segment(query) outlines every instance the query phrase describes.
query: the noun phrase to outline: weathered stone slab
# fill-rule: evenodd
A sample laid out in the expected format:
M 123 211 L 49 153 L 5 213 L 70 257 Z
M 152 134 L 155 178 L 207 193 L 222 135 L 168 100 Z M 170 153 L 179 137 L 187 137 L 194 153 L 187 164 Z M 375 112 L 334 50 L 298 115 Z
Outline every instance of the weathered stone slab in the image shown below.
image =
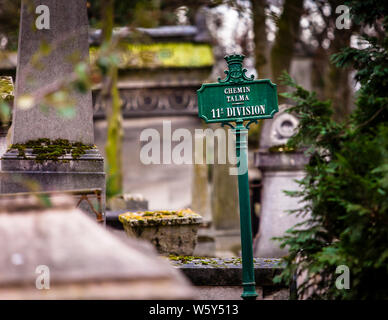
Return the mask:
M 120 195 L 112 198 L 110 200 L 107 204 L 107 208 L 110 210 L 115 211 L 119 210 L 136 211 L 141 211 L 148 210 L 148 201 L 140 194 L 135 194 L 125 193 Z M 117 218 L 118 220 L 118 215 Z
M 2 169 L 5 171 L 19 171 L 26 172 L 24 171 L 32 172 L 36 171 L 45 172 L 104 172 L 104 163 L 102 158 L 97 149 L 88 150 L 79 159 L 75 159 L 70 155 L 66 155 L 55 160 L 35 161 L 36 155 L 34 155 L 31 149 L 26 149 L 24 156 L 19 156 L 18 150 L 14 149 L 10 149 L 2 158 Z
M 191 280 L 193 284 L 207 286 L 215 285 L 220 286 L 237 286 L 241 285 L 241 279 L 242 269 L 241 258 L 227 258 L 223 259 L 219 258 L 175 257 L 170 258 L 172 265 L 178 267 Z M 259 258 L 255 258 L 254 261 L 255 277 L 256 285 L 261 286 L 274 286 L 273 278 L 282 272 L 283 266 L 280 259 Z
M 19 108 L 17 99 L 23 95 L 33 93 L 66 79 L 72 74 L 74 67 L 74 62 L 78 62 L 83 60 L 88 61 L 89 56 L 88 37 L 88 23 L 86 1 L 82 0 L 32 0 L 26 1 L 22 0 L 20 29 L 19 33 L 18 62 L 16 81 L 15 103 L 13 117 L 12 143 L 24 143 L 30 140 L 36 140 L 40 138 L 47 138 L 51 140 L 60 139 L 66 139 L 73 142 L 81 142 L 85 144 L 94 144 L 92 102 L 91 91 L 81 94 L 73 90 L 71 94 L 76 110 L 75 116 L 69 119 L 59 115 L 55 108 L 49 108 L 44 112 L 36 105 L 28 109 Z M 40 15 L 35 13 L 36 8 L 41 5 L 46 5 L 49 9 L 49 29 L 36 29 L 36 20 Z M 49 51 L 36 64 L 36 56 L 42 44 L 48 45 Z
M 71 198 L 61 196 L 51 198 L 52 207 L 46 208 L 36 196 L 26 196 L 0 199 L 0 299 L 172 299 L 193 299 L 193 292 L 187 280 L 167 263 L 157 256 L 156 252 L 144 245 L 139 245 L 139 240 L 129 239 L 125 243 L 113 236 L 76 208 Z M 37 290 L 36 283 L 39 275 L 43 275 L 42 271 L 36 273 L 38 265 L 49 269 L 49 290 Z
M 242 289 L 238 286 L 197 286 L 194 288 L 197 293 L 198 300 L 241 300 L 241 295 Z M 262 299 L 263 295 L 262 288 L 256 286 L 256 291 L 258 294 L 258 300 Z
M 60 160 L 35 161 L 19 157 L 17 150 L 12 150 L 3 155 L 1 162 L 2 164 L 2 170 L 0 173 L 0 194 L 4 194 L 37 191 L 66 191 L 84 189 L 102 189 L 102 211 L 105 212 L 105 180 L 104 163 L 103 159 L 96 149 L 89 150 L 82 156 L 81 160 L 75 160 L 70 157 L 64 157 Z M 29 152 L 25 153 L 29 158 Z
M 170 257 L 170 263 L 177 268 L 181 270 L 186 277 L 191 281 L 197 294 L 198 299 L 205 300 L 240 300 L 242 291 L 242 273 L 241 258 L 226 258 L 224 259 L 214 258 L 186 257 Z M 259 300 L 285 300 L 290 298 L 290 288 L 273 283 L 273 278 L 281 273 L 283 266 L 280 259 L 254 258 L 254 267 L 256 286 Z
M 105 222 L 105 218 L 103 213 L 102 198 L 102 189 L 78 189 L 80 190 L 62 191 L 31 192 L 19 193 L 21 192 L 16 193 L 0 194 L 0 203 L 8 203 L 12 204 L 13 201 L 17 202 L 18 199 L 29 198 L 45 199 L 46 203 L 51 203 L 53 198 L 55 200 L 59 197 L 63 196 L 71 198 L 72 202 L 76 203 L 76 207 L 80 209 L 87 214 L 93 219 L 100 223 Z

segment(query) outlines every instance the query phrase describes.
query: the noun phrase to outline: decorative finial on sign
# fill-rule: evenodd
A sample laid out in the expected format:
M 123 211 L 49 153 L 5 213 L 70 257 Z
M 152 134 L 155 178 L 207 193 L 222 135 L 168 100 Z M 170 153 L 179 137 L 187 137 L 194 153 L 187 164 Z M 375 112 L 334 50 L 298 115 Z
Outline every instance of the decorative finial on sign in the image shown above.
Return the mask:
M 250 78 L 246 76 L 247 69 L 243 69 L 242 67 L 242 63 L 245 57 L 246 56 L 238 54 L 234 54 L 232 55 L 228 55 L 224 57 L 228 65 L 229 70 L 225 70 L 224 73 L 228 76 L 223 80 L 220 79 L 222 78 L 218 78 L 218 82 L 223 83 L 242 83 L 251 81 L 255 78 L 252 74 Z
M 245 57 L 246 56 L 238 54 L 234 54 L 232 55 L 228 55 L 224 57 L 224 58 L 228 64 L 229 67 L 231 64 L 238 63 L 241 65 Z

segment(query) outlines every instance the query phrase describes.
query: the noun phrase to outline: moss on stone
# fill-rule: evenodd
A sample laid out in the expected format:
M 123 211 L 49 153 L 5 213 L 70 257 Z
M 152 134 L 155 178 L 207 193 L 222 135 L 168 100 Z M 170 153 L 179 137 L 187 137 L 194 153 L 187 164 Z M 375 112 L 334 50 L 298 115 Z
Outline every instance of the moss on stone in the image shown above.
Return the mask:
M 127 212 L 119 215 L 119 221 L 125 225 L 130 225 L 131 227 L 135 227 L 140 225 L 149 226 L 155 226 L 159 225 L 163 226 L 168 225 L 191 224 L 200 223 L 202 217 L 194 212 L 190 209 L 183 209 L 181 210 L 172 211 L 168 210 L 147 211 L 131 212 Z
M 14 88 L 11 77 L 0 77 L 0 99 L 7 100 L 8 100 L 13 98 L 13 92 Z
M 34 156 L 34 160 L 38 162 L 42 162 L 46 160 L 50 160 L 57 161 L 62 157 L 67 155 L 71 155 L 72 159 L 78 159 L 87 152 L 85 151 L 95 148 L 95 146 L 89 145 L 85 145 L 79 142 L 72 143 L 67 140 L 63 139 L 59 139 L 52 141 L 46 138 L 42 138 L 37 140 L 31 140 L 23 144 L 15 144 L 11 145 L 10 149 L 14 149 L 18 150 L 20 157 L 27 159 L 26 154 L 26 149 L 31 149 Z M 61 160 L 67 162 L 69 160 Z
M 196 264 L 204 264 L 206 265 L 210 263 L 210 262 L 208 261 L 212 259 L 207 257 L 191 256 L 179 256 L 171 255 L 167 258 L 172 261 L 176 261 L 181 263 L 184 264 L 190 263 L 192 262 Z
M 270 153 L 291 153 L 296 151 L 296 149 L 288 146 L 284 144 L 282 145 L 278 145 L 271 147 L 268 149 Z
M 221 268 L 240 267 L 242 264 L 242 257 L 220 258 L 203 257 L 195 256 L 180 256 L 170 255 L 168 258 L 174 266 L 181 265 L 190 264 L 198 266 L 204 266 L 212 268 Z M 282 267 L 283 260 L 279 258 L 254 258 L 253 261 L 255 267 Z

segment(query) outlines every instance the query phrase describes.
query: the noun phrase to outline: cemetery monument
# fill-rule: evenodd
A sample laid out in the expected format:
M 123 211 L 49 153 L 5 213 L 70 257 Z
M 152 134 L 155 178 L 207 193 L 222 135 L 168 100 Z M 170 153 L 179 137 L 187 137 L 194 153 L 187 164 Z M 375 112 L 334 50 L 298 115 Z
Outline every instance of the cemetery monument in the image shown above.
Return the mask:
M 102 189 L 103 203 L 105 203 L 105 184 L 104 161 L 94 143 L 92 99 L 91 90 L 79 91 L 66 81 L 74 78 L 74 67 L 82 62 L 88 63 L 89 56 L 88 33 L 88 22 L 86 1 L 74 0 L 63 1 L 59 0 L 27 1 L 23 0 L 22 4 L 19 36 L 18 57 L 11 135 L 11 146 L 3 156 L 1 162 L 2 171 L 1 176 L 0 193 L 12 193 L 30 191 L 72 190 L 81 189 Z M 64 83 L 69 86 L 67 97 L 63 98 L 56 91 L 63 88 Z M 49 100 L 41 99 L 47 92 L 49 92 Z M 51 101 L 58 102 L 62 104 L 49 103 Z

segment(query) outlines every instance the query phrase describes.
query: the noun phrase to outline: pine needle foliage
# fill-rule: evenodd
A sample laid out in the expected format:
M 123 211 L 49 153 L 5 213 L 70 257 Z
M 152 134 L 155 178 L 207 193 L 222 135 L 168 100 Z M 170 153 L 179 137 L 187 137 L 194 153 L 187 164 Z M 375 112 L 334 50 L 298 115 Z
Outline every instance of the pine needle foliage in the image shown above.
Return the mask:
M 293 81 L 287 74 L 283 75 L 284 84 L 293 88 L 292 92 L 283 95 L 296 103 L 288 110 L 300 118 L 299 131 L 288 143 L 290 147 L 304 149 L 309 158 L 309 162 L 305 169 L 307 175 L 299 181 L 300 191 L 286 193 L 291 196 L 301 197 L 300 208 L 290 213 L 305 217 L 304 221 L 290 229 L 282 238 L 275 238 L 290 251 L 285 259 L 286 269 L 274 281 L 289 283 L 297 277 L 298 283 L 298 297 L 314 299 L 388 299 L 388 109 L 388 39 L 387 35 L 388 19 L 388 3 L 374 0 L 351 1 L 347 3 L 351 9 L 352 22 L 358 23 L 362 26 L 380 26 L 380 36 L 364 36 L 363 50 L 349 47 L 332 56 L 332 62 L 341 67 L 352 67 L 356 72 L 355 78 L 361 85 L 356 95 L 354 111 L 346 121 L 339 123 L 332 120 L 333 111 L 330 101 L 319 101 L 315 94 L 304 89 Z M 337 289 L 336 282 L 341 273 L 336 273 L 337 267 L 343 265 L 348 266 L 350 273 L 350 289 Z

